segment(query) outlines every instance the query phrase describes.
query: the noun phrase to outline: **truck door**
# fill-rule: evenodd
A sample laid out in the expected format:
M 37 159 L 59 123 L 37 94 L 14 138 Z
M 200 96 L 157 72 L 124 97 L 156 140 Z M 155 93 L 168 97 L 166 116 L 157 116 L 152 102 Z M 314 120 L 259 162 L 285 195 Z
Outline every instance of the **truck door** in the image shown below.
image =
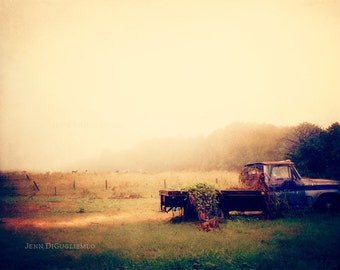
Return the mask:
M 295 173 L 295 169 L 290 166 L 291 165 L 275 165 L 271 168 L 270 177 L 270 184 L 274 189 L 276 194 L 280 196 L 284 200 L 288 203 L 289 208 L 298 208 L 306 206 L 307 201 L 303 184 L 299 178 L 299 174 Z

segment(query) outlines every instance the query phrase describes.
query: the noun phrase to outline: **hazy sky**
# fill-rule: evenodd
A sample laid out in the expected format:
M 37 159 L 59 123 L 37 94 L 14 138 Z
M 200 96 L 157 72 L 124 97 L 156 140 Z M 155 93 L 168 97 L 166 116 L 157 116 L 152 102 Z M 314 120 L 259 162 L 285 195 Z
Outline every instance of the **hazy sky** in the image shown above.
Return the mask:
M 0 169 L 39 169 L 54 170 L 79 159 L 100 155 L 104 149 L 123 149 L 145 139 L 173 136 L 197 136 L 204 135 L 233 122 L 246 122 L 269 123 L 277 125 L 294 125 L 306 121 L 325 127 L 340 119 L 340 1 L 304 0 L 261 1 L 219 0 L 101 0 L 95 1 L 73 0 L 0 0 Z

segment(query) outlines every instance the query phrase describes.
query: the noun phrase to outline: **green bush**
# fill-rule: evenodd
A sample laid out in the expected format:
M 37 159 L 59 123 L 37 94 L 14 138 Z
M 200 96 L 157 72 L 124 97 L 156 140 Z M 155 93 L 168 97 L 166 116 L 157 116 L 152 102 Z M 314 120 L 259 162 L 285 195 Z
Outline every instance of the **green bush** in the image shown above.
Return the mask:
M 189 185 L 181 190 L 188 192 L 189 197 L 191 204 L 195 207 L 198 214 L 199 219 L 202 221 L 208 220 L 214 216 L 217 216 L 218 210 L 218 191 L 215 186 L 209 184 L 203 183 L 196 183 L 198 184 Z

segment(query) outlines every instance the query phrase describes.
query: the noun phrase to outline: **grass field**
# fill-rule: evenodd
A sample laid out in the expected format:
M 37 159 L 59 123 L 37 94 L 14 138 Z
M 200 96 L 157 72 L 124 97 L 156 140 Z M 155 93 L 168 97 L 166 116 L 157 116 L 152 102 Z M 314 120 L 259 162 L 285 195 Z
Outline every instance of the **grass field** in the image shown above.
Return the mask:
M 202 172 L 132 173 L 79 173 L 75 174 L 67 173 L 32 174 L 24 172 L 18 173 L 2 173 L 1 182 L 0 265 L 5 269 L 305 269 L 340 269 L 339 235 L 340 215 L 332 214 L 321 215 L 313 213 L 303 213 L 273 220 L 263 220 L 257 217 L 234 216 L 220 224 L 221 231 L 202 232 L 197 229 L 198 223 L 192 222 L 170 223 L 173 213 L 159 213 L 158 190 L 164 188 L 181 188 L 188 184 L 204 181 L 215 184 L 220 188 L 237 187 L 238 173 L 214 172 Z M 33 181 L 37 184 L 39 191 L 33 187 Z

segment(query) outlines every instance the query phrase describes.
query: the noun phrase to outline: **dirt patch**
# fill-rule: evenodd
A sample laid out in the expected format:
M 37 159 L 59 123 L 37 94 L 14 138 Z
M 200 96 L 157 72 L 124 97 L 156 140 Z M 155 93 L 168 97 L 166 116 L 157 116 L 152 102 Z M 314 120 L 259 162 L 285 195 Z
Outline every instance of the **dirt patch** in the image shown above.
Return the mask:
M 15 228 L 15 229 L 32 227 L 41 228 L 55 228 L 78 227 L 84 227 L 94 225 L 112 225 L 133 223 L 144 222 L 167 222 L 171 219 L 172 215 L 159 212 L 143 212 L 145 213 L 127 212 L 126 211 L 123 213 L 118 213 L 114 214 L 108 213 L 103 213 L 99 214 L 93 213 L 74 214 L 70 216 L 66 217 L 51 216 L 51 217 L 24 218 L 20 217 L 8 218 L 2 218 L 1 221 L 4 226 L 8 228 Z
M 144 222 L 166 222 L 170 220 L 172 216 L 171 212 L 167 214 L 159 211 L 159 203 L 158 198 L 124 199 L 119 200 L 107 199 L 80 198 L 58 197 L 54 198 L 46 197 L 36 197 L 34 201 L 14 201 L 3 202 L 1 205 L 0 225 L 10 228 L 55 228 L 82 227 L 100 225 L 111 225 Z

